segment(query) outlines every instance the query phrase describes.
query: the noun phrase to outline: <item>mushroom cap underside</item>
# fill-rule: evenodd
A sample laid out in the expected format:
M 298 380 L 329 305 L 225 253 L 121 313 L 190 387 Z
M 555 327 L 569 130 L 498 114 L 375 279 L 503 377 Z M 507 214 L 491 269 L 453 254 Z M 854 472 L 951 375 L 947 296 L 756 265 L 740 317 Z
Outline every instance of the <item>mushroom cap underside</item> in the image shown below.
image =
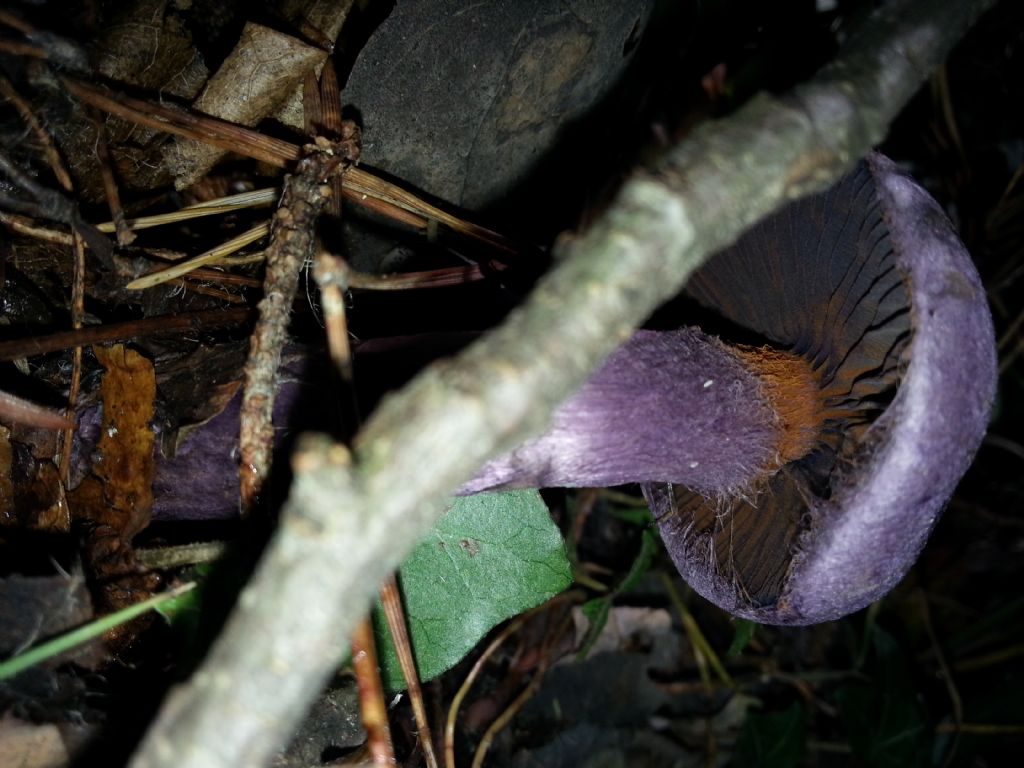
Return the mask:
M 830 190 L 794 203 L 750 230 L 734 245 L 713 258 L 689 283 L 687 293 L 747 339 L 750 333 L 805 360 L 819 380 L 824 414 L 819 440 L 805 455 L 786 463 L 740 495 L 705 496 L 680 486 L 648 484 L 644 488 L 673 561 L 694 589 L 729 612 L 768 624 L 805 624 L 834 619 L 863 607 L 893 588 L 914 562 L 983 437 L 995 391 L 996 361 L 991 318 L 977 271 L 947 218 L 932 198 L 884 157 L 874 153 Z

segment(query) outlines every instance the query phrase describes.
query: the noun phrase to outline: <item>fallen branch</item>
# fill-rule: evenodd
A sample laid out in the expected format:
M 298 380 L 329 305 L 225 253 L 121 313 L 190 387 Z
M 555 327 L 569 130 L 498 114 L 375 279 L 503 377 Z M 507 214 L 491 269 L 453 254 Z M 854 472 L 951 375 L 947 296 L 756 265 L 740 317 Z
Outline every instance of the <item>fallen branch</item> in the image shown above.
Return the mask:
M 783 97 L 759 96 L 731 118 L 707 126 L 668 153 L 654 170 L 630 179 L 604 217 L 584 235 L 560 244 L 556 266 L 504 325 L 450 363 L 430 367 L 399 394 L 384 401 L 356 441 L 354 456 L 323 438 L 307 442 L 294 459 L 296 477 L 279 528 L 233 616 L 199 672 L 169 698 L 132 763 L 135 767 L 264 765 L 281 746 L 344 652 L 345 642 L 385 576 L 397 566 L 442 511 L 445 498 L 490 457 L 522 441 L 543 426 L 546 416 L 661 302 L 671 297 L 705 258 L 737 237 L 746 227 L 794 197 L 823 189 L 884 135 L 889 122 L 991 0 L 950 3 L 940 0 L 896 0 L 873 14 L 840 55 L 812 81 Z

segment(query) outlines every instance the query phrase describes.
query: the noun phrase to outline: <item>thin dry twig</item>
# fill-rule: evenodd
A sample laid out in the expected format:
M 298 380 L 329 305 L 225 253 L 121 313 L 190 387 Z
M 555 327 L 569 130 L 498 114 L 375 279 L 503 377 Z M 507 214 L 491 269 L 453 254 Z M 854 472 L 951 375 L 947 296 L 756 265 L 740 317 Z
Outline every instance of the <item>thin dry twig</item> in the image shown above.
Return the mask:
M 361 420 L 355 397 L 353 365 L 351 350 L 349 343 L 344 300 L 344 288 L 348 272 L 347 265 L 344 260 L 321 251 L 317 259 L 314 274 L 320 289 L 330 356 L 342 381 L 343 387 L 351 398 L 355 423 L 359 424 Z M 427 768 L 437 768 L 437 762 L 415 661 L 398 583 L 393 574 L 381 586 L 380 599 L 409 695 Z
M 42 146 L 45 157 L 62 188 L 67 192 L 71 192 L 73 188 L 72 180 L 50 135 L 45 129 L 26 100 L 19 94 L 7 78 L 0 75 L 0 94 L 13 105 L 23 120 L 27 123 Z
M 246 514 L 254 509 L 261 486 L 269 471 L 273 437 L 272 411 L 282 350 L 286 339 L 288 321 L 297 290 L 301 267 L 314 253 L 316 221 L 331 193 L 327 183 L 334 175 L 345 173 L 358 158 L 358 133 L 354 132 L 340 142 L 331 143 L 321 139 L 297 165 L 294 173 L 286 179 L 280 205 L 271 224 L 271 240 L 266 252 L 266 271 L 264 281 L 264 295 L 259 305 L 259 320 L 251 338 L 250 354 L 244 372 L 245 380 L 240 422 L 240 479 L 242 511 Z
M 0 418 L 6 423 L 15 423 L 45 429 L 56 429 L 61 430 L 74 428 L 74 423 L 61 413 L 42 406 L 25 399 L 0 390 Z
M 373 762 L 378 764 L 393 761 L 392 744 L 386 713 L 383 688 L 379 667 L 376 662 L 377 652 L 371 618 L 366 616 L 353 638 L 353 658 L 361 661 L 354 665 L 359 693 L 360 710 L 368 735 L 367 746 Z M 343 267 L 344 261 L 321 252 L 318 256 L 314 274 L 321 292 L 329 354 L 335 369 L 339 375 L 346 395 L 351 398 L 353 418 L 357 427 L 360 421 L 359 412 L 355 399 L 351 348 L 349 344 L 343 288 L 334 277 L 339 270 L 328 268 L 328 262 L 339 262 Z M 405 629 L 404 616 L 397 632 L 393 623 L 392 612 L 388 611 L 389 602 L 399 599 L 396 586 L 391 594 L 386 583 L 381 588 L 380 595 L 396 647 L 400 648 L 399 638 Z M 312 109 L 318 109 L 319 89 L 313 98 Z M 368 654 L 373 664 L 363 657 Z M 310 105 L 305 103 L 304 108 L 310 110 Z
M 358 689 L 360 709 L 364 727 L 367 733 L 367 745 L 373 765 L 394 765 L 395 761 L 388 723 L 383 687 L 381 682 L 372 623 L 367 615 L 358 624 L 352 635 L 352 662 L 359 685 Z
M 14 107 L 33 132 L 43 149 L 44 156 L 58 182 L 65 192 L 71 194 L 74 190 L 73 181 L 52 138 L 26 100 L 22 98 L 7 78 L 0 76 L 0 92 Z M 72 365 L 66 409 L 60 437 L 58 463 L 60 478 L 66 487 L 70 479 L 74 427 L 74 415 L 81 384 L 82 348 L 76 345 L 72 354 Z M 71 240 L 73 259 L 73 273 L 71 307 L 72 328 L 76 331 L 82 327 L 85 315 L 84 304 L 85 243 L 78 229 L 72 229 Z
M 13 231 L 41 241 L 59 245 L 72 245 L 73 241 L 71 235 L 65 232 L 38 226 L 32 218 L 10 213 L 0 210 L 0 221 L 6 225 Z
M 156 316 L 137 320 L 94 326 L 86 326 L 76 330 L 0 342 L 0 362 L 49 353 L 91 344 L 118 341 L 163 334 L 174 334 L 242 325 L 252 319 L 255 313 L 247 308 L 220 310 L 208 310 Z
M 113 93 L 73 78 L 63 78 L 62 82 L 71 94 L 88 104 L 141 125 L 192 139 L 236 152 L 281 168 L 289 167 L 301 158 L 303 149 L 298 146 L 222 120 L 192 113 L 182 109 Z M 475 239 L 508 256 L 515 256 L 520 250 L 500 235 L 483 227 L 461 219 L 376 176 L 365 169 L 353 168 L 347 173 L 343 190 L 346 199 L 403 223 L 419 228 L 425 228 L 427 219 L 435 220 L 456 232 Z
M 393 573 L 383 584 L 380 591 L 381 603 L 389 626 L 401 669 L 408 688 L 410 701 L 419 733 L 419 741 L 422 748 L 427 768 L 439 768 L 434 748 L 432 734 L 426 712 L 423 695 L 413 654 L 400 592 Z
M 345 260 L 320 250 L 317 256 L 314 268 L 314 277 L 320 290 L 329 355 L 336 370 L 350 395 L 354 398 L 353 384 L 354 380 L 352 355 L 350 346 L 344 295 L 347 285 L 349 271 Z M 359 412 L 356 408 L 356 429 L 359 425 Z
M 96 255 L 106 267 L 113 267 L 113 250 L 108 240 L 91 225 L 82 218 L 76 205 L 64 194 L 56 190 L 50 189 L 37 182 L 21 170 L 4 152 L 0 151 L 0 171 L 32 198 L 33 202 L 12 197 L 4 193 L 0 193 L 0 204 L 14 211 L 66 224 L 79 233 Z
M 120 193 L 114 171 L 114 164 L 108 144 L 106 126 L 96 110 L 90 110 L 90 116 L 95 127 L 96 135 L 95 152 L 106 198 L 115 228 L 117 243 L 123 247 L 129 245 L 134 241 L 136 237 L 127 224 L 120 197 Z
M 85 244 L 78 231 L 73 230 L 72 234 L 74 263 L 71 302 L 72 333 L 79 332 L 83 325 L 85 314 L 84 304 L 85 294 Z M 72 349 L 72 368 L 67 401 L 66 416 L 73 421 L 81 385 L 83 352 L 80 343 Z M 69 484 L 72 470 L 73 428 L 66 428 L 61 435 L 59 463 L 60 475 L 65 487 Z
M 473 757 L 472 768 L 482 768 L 483 762 L 495 737 L 505 728 L 528 701 L 537 693 L 550 665 L 552 652 L 560 639 L 572 625 L 571 616 L 566 616 L 554 632 L 550 633 L 539 652 L 540 660 L 534 673 L 525 689 L 519 693 L 500 715 L 488 727 L 481 738 Z
M 444 737 L 446 768 L 456 768 L 454 752 L 455 728 L 459 708 L 486 663 L 508 638 L 522 627 L 525 619 L 520 617 L 506 626 L 491 642 L 476 661 L 460 686 L 450 705 L 447 716 Z

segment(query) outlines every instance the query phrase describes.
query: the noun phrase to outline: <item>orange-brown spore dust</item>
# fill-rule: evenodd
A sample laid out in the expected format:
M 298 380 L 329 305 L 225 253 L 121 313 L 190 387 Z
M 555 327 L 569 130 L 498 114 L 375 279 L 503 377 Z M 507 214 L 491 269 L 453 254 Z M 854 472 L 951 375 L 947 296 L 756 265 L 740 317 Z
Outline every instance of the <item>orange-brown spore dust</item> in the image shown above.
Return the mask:
M 819 440 L 826 415 L 823 391 L 818 377 L 806 359 L 788 352 L 765 347 L 737 346 L 732 348 L 748 369 L 760 379 L 764 397 L 777 416 L 780 430 L 778 453 L 780 465 L 799 459 L 811 452 Z

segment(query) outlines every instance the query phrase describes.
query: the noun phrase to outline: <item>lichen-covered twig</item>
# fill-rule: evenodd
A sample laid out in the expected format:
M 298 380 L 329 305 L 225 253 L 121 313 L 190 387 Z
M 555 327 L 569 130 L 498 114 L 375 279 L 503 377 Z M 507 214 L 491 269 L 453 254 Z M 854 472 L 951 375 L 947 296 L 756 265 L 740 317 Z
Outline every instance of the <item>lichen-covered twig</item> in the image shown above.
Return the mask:
M 346 396 L 351 397 L 356 426 L 362 423 L 355 397 L 354 378 L 351 350 L 349 343 L 343 289 L 347 284 L 350 272 L 344 259 L 322 252 L 318 256 L 314 274 L 320 288 L 330 356 L 341 381 Z M 392 573 L 383 583 L 380 590 L 380 601 L 407 687 L 427 768 L 434 768 L 438 765 L 409 634 L 397 579 Z M 383 747 L 390 753 L 391 738 L 385 739 L 373 731 L 367 715 L 373 711 L 365 704 L 370 698 L 364 690 L 364 678 L 372 676 L 372 685 L 382 693 L 379 669 L 355 665 L 359 684 L 361 707 L 371 753 L 379 763 Z M 353 657 L 358 655 L 356 644 L 362 639 L 368 641 L 374 639 L 368 615 L 358 628 L 353 640 Z M 382 722 L 374 723 L 387 732 L 386 718 Z
M 253 509 L 262 483 L 269 472 L 273 437 L 272 410 L 279 367 L 292 305 L 296 296 L 300 272 L 304 263 L 313 257 L 316 220 L 332 194 L 330 182 L 333 177 L 345 173 L 359 157 L 359 129 L 351 123 L 348 134 L 335 143 L 319 137 L 307 150 L 285 183 L 281 202 L 273 218 L 270 243 L 266 251 L 266 266 L 263 298 L 258 306 L 259 318 L 251 338 L 250 354 L 246 366 L 240 430 L 240 488 L 243 514 Z

